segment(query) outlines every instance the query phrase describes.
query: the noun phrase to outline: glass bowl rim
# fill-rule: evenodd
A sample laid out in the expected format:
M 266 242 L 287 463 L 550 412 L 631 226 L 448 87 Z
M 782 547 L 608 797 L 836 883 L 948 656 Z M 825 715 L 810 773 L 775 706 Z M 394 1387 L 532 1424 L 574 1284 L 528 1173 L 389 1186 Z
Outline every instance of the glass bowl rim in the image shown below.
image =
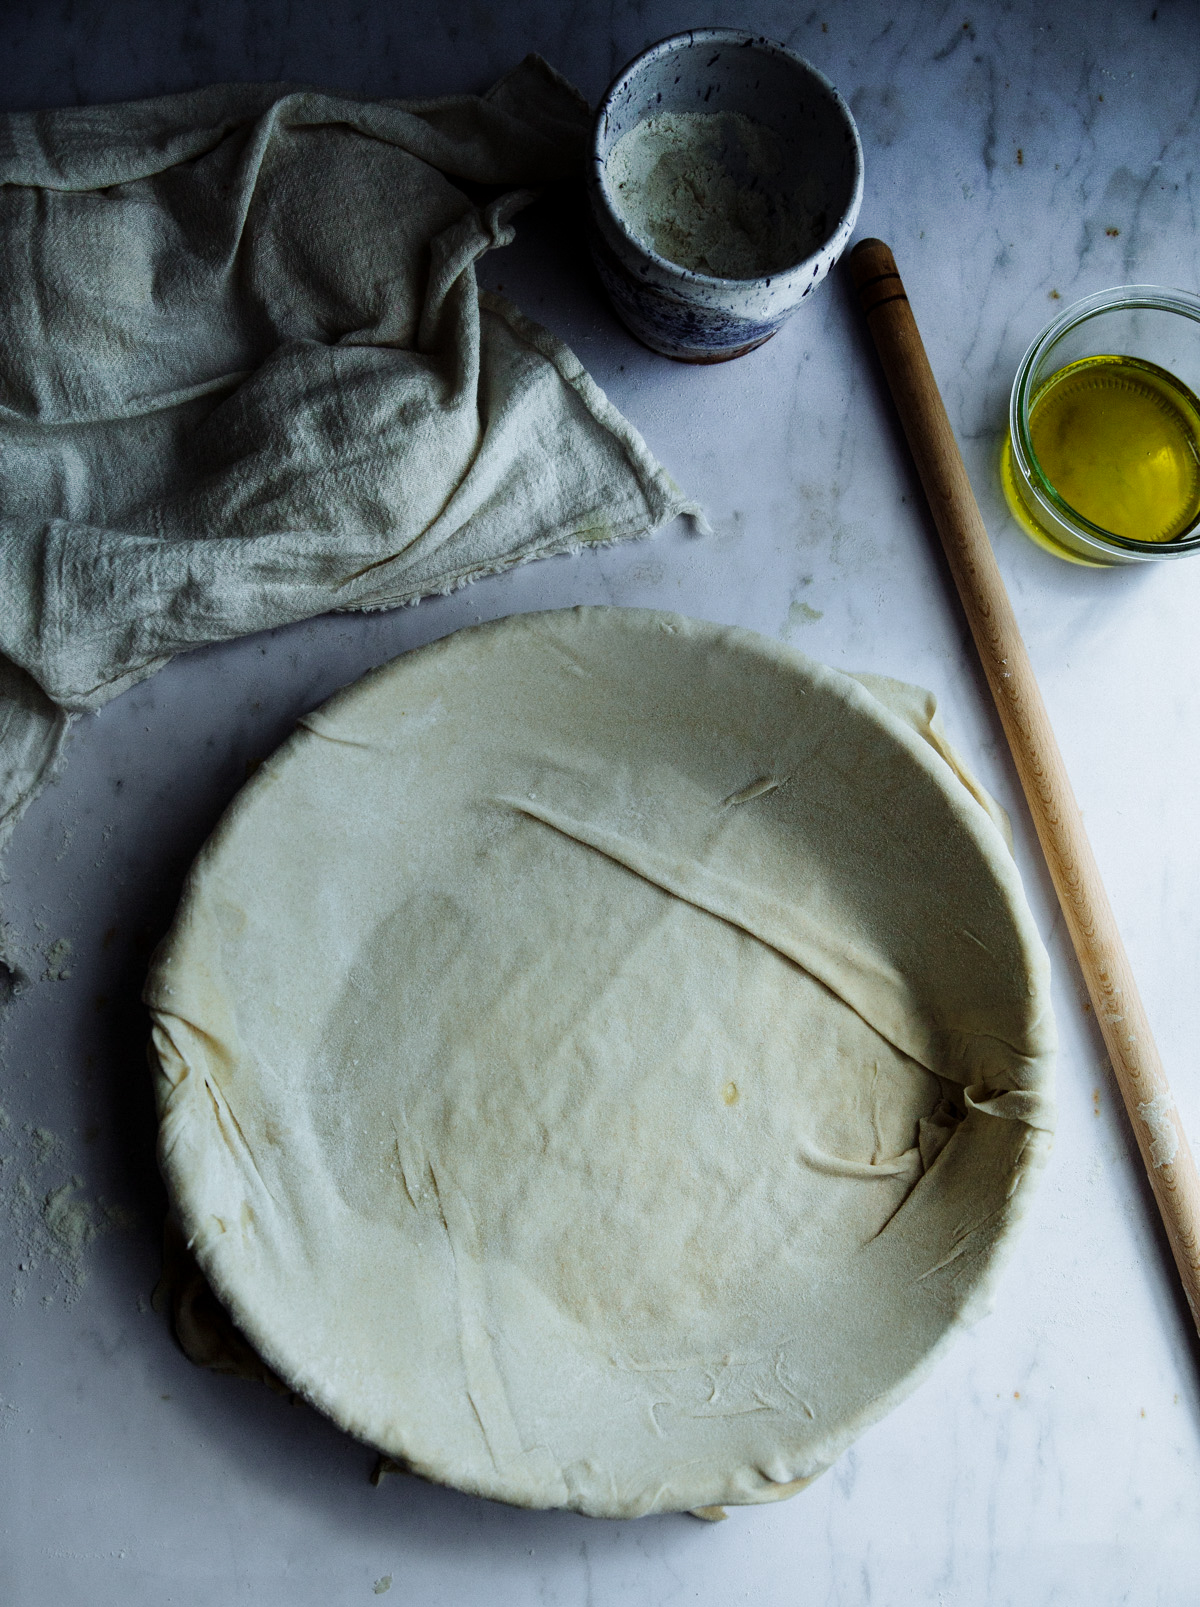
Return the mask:
M 1131 284 L 1098 291 L 1069 305 L 1044 328 L 1027 349 L 1019 365 L 1010 396 L 1009 434 L 1017 470 L 1029 492 L 1047 511 L 1072 529 L 1077 539 L 1100 552 L 1117 552 L 1141 558 L 1177 558 L 1200 550 L 1200 514 L 1183 535 L 1168 542 L 1145 541 L 1120 535 L 1092 522 L 1063 499 L 1045 473 L 1033 449 L 1028 430 L 1033 373 L 1044 356 L 1064 336 L 1101 313 L 1140 309 L 1178 314 L 1200 325 L 1200 296 L 1185 290 L 1149 284 Z

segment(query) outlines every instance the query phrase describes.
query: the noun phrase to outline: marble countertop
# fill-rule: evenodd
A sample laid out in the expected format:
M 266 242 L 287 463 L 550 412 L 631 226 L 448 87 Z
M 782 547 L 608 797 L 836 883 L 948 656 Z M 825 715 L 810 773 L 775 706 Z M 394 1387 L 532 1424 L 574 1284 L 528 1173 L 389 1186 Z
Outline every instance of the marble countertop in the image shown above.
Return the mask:
M 712 521 L 710 536 L 677 522 L 652 539 L 545 561 L 392 614 L 332 616 L 187 656 L 76 727 L 62 772 L 20 825 L 5 864 L 5 914 L 32 977 L 4 1024 L 1 1133 L 0 1597 L 21 1607 L 252 1603 L 336 1607 L 381 1597 L 412 1604 L 637 1604 L 1180 1604 L 1200 1593 L 1200 1354 L 982 677 L 843 275 L 836 274 L 770 344 L 732 365 L 684 368 L 641 349 L 614 319 L 583 255 L 576 215 L 546 201 L 522 218 L 517 244 L 484 260 L 480 276 L 562 337 Z M 807 1491 L 783 1505 L 738 1511 L 715 1528 L 682 1516 L 616 1523 L 506 1509 L 397 1476 L 370 1484 L 374 1456 L 307 1408 L 186 1362 L 153 1306 L 162 1209 L 138 994 L 148 952 L 168 923 L 185 869 L 231 795 L 301 713 L 382 660 L 479 619 L 584 602 L 664 607 L 765 632 L 839 667 L 877 671 L 933 688 L 953 739 L 1014 819 L 1017 858 L 1052 961 L 1061 1040 L 1058 1133 L 1049 1166 L 990 1315 L 960 1339 L 923 1384 Z M 309 80 L 387 96 L 478 89 L 534 48 L 596 99 L 615 70 L 649 41 L 701 21 L 744 25 L 785 42 L 825 71 L 850 101 L 865 144 L 866 194 L 858 229 L 892 243 L 969 467 L 1192 1143 L 1200 1146 L 1200 1083 L 1194 1022 L 1200 927 L 1199 561 L 1098 572 L 1061 563 L 1026 541 L 1005 511 L 996 470 L 1012 376 L 1029 340 L 1068 301 L 1123 281 L 1197 289 L 1197 11 L 1183 0 L 1065 6 L 762 0 L 691 11 L 678 0 L 595 8 L 450 0 L 434 8 L 229 2 L 177 12 L 128 0 L 48 9 L 29 0 L 0 17 L 4 104 L 21 107 L 119 99 L 227 78 Z M 47 1257 L 29 1236 L 25 1190 L 59 1195 L 74 1241 Z

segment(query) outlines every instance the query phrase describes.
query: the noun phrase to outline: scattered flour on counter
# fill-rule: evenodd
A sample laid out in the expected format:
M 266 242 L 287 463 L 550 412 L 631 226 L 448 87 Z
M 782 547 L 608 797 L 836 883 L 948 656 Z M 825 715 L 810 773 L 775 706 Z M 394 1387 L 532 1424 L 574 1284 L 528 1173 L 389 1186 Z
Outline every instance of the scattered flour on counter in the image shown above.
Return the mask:
M 0 1210 L 11 1231 L 6 1237 L 13 1257 L 10 1296 L 14 1306 L 24 1301 L 30 1276 L 41 1268 L 53 1273 L 64 1304 L 77 1300 L 87 1280 L 86 1251 L 100 1233 L 134 1225 L 133 1212 L 103 1199 L 89 1197 L 84 1179 L 76 1174 L 64 1179 L 64 1145 L 61 1138 L 46 1127 L 26 1124 L 17 1138 L 7 1114 L 0 1108 Z M 43 1294 L 43 1304 L 53 1303 L 51 1295 Z
M 74 1197 L 82 1186 L 82 1179 L 72 1178 L 46 1194 L 40 1204 L 40 1215 L 49 1237 L 50 1253 L 74 1280 L 83 1281 L 83 1253 L 100 1230 L 100 1220 L 95 1206 L 85 1198 Z
M 69 962 L 73 949 L 71 942 L 65 938 L 59 938 L 50 944 L 46 951 L 46 966 L 45 979 L 53 981 L 67 980 L 71 975 L 71 968 Z
M 638 239 L 661 256 L 693 271 L 722 278 L 749 279 L 781 272 L 807 257 L 826 233 L 820 187 L 813 176 L 791 173 L 783 141 L 771 130 L 741 113 L 661 113 L 640 122 L 620 138 L 606 159 L 606 175 L 624 221 Z
M 40 1168 L 50 1162 L 60 1160 L 62 1153 L 62 1142 L 56 1134 L 44 1127 L 35 1127 L 31 1124 L 27 1124 L 25 1131 L 30 1140 L 35 1165 Z

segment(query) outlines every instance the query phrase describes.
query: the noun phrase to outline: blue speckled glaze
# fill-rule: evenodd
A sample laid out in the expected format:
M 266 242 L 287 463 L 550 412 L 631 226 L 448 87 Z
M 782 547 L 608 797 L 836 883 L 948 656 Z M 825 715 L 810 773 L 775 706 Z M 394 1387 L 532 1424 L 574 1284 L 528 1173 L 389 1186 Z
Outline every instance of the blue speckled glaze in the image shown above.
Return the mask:
M 598 274 L 620 318 L 637 338 L 661 353 L 685 361 L 723 361 L 743 354 L 771 338 L 788 314 L 772 321 L 755 321 L 718 308 L 706 308 L 627 272 L 594 228 L 591 232 L 592 254 Z
M 861 201 L 863 181 L 861 145 L 848 107 L 827 79 L 800 58 L 771 41 L 734 30 L 702 29 L 671 37 L 649 48 L 618 75 L 597 112 L 588 176 L 592 249 L 598 272 L 619 315 L 639 341 L 666 355 L 684 361 L 713 362 L 736 357 L 769 339 L 823 279 L 849 240 Z M 824 192 L 826 237 L 808 257 L 774 275 L 757 279 L 724 279 L 695 272 L 656 254 L 626 225 L 607 183 L 605 164 L 609 152 L 627 130 L 656 113 L 698 110 L 741 112 L 771 127 L 797 165 Z

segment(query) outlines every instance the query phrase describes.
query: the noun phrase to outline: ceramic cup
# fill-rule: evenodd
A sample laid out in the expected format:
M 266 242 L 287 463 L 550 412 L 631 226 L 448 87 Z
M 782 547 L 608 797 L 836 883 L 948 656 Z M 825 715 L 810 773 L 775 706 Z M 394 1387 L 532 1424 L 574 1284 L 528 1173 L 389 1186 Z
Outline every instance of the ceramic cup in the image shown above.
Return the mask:
M 707 28 L 672 36 L 650 47 L 619 74 L 598 107 L 588 167 L 592 252 L 599 274 L 619 316 L 640 342 L 669 357 L 690 362 L 719 362 L 742 355 L 769 339 L 824 278 L 846 246 L 858 215 L 863 189 L 863 155 L 858 133 L 845 101 L 819 71 L 777 43 L 736 30 Z M 624 217 L 606 168 L 607 158 L 624 133 L 660 112 L 740 112 L 776 135 L 808 201 L 807 220 L 812 226 L 808 254 L 766 277 L 723 278 L 691 270 L 658 254 L 636 235 Z

